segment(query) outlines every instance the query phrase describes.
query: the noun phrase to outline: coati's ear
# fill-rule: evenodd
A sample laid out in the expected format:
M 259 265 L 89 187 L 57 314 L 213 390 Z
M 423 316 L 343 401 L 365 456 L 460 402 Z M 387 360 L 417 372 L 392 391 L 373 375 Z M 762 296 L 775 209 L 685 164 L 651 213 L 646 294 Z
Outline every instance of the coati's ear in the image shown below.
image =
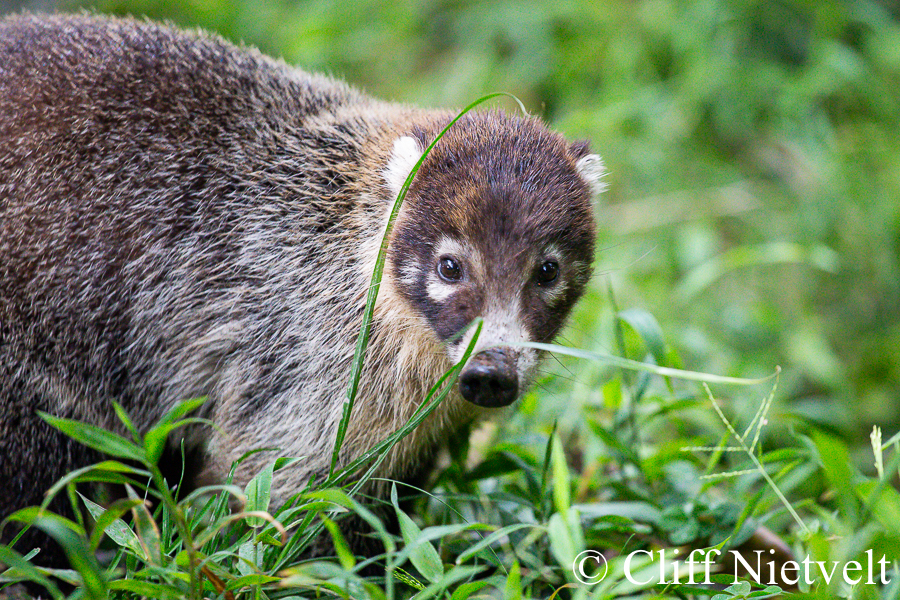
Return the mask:
M 402 136 L 395 140 L 392 153 L 384 171 L 384 175 L 388 188 L 392 195 L 392 200 L 397 197 L 409 174 L 423 153 L 423 149 L 415 138 L 408 136 Z
M 570 149 L 573 156 L 576 160 L 576 170 L 588 186 L 593 196 L 596 196 L 606 188 L 606 184 L 602 180 L 603 176 L 607 173 L 603 161 L 599 155 L 590 153 L 589 144 L 587 141 L 578 141 L 571 144 Z

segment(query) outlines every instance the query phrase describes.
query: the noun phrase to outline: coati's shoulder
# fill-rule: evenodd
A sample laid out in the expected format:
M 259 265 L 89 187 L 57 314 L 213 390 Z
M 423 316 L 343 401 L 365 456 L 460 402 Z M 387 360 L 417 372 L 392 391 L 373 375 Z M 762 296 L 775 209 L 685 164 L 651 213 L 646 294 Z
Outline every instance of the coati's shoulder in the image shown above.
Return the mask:
M 35 118 L 64 106 L 113 119 L 134 119 L 142 111 L 145 122 L 164 127 L 159 117 L 181 122 L 181 126 L 199 120 L 211 123 L 231 115 L 242 114 L 248 123 L 294 121 L 348 104 L 366 103 L 371 100 L 345 83 L 323 75 L 312 74 L 265 56 L 253 48 L 237 46 L 215 35 L 199 31 L 188 31 L 148 21 L 88 15 L 16 15 L 0 19 L 0 120 L 21 119 L 24 105 L 16 100 L 30 99 Z M 139 107 L 132 100 L 135 93 L 142 95 Z

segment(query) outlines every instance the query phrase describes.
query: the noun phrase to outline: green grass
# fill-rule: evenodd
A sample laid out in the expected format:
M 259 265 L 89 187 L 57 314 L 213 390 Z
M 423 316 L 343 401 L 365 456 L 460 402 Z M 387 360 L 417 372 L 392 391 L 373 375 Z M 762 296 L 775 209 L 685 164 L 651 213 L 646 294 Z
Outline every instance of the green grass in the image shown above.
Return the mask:
M 673 374 L 651 315 L 632 310 L 618 320 L 613 338 L 662 350 L 663 365 L 655 365 L 652 352 L 639 370 L 604 357 L 571 366 L 616 372 L 599 388 L 603 404 L 591 406 L 592 388 L 580 409 L 585 431 L 537 425 L 539 393 L 530 393 L 505 438 L 483 450 L 476 465 L 467 468 L 463 450 L 438 476 L 434 490 L 419 500 L 418 520 L 401 510 L 398 498 L 409 490 L 393 486 L 389 504 L 400 524 L 400 536 L 389 533 L 379 517 L 354 496 L 358 481 L 339 489 L 329 485 L 366 464 L 357 462 L 331 480 L 308 488 L 286 507 L 269 507 L 268 492 L 273 473 L 293 459 L 278 459 L 240 490 L 228 484 L 200 490 L 176 502 L 155 464 L 165 435 L 195 419 L 187 417 L 203 400 L 182 403 L 143 436 L 134 431 L 123 411 L 118 414 L 132 434 L 131 440 L 81 423 L 45 416 L 49 422 L 87 446 L 140 465 L 132 468 L 114 459 L 69 475 L 52 492 L 68 491 L 79 514 L 78 523 L 34 508 L 21 510 L 9 519 L 39 527 L 64 546 L 73 568 L 63 571 L 34 567 L 12 549 L 0 548 L 0 558 L 13 567 L 2 576 L 8 581 L 25 579 L 45 584 L 52 598 L 65 597 L 47 577 L 52 575 L 77 586 L 71 597 L 104 598 L 283 598 L 319 595 L 354 598 L 584 597 L 601 598 L 651 594 L 657 597 L 754 597 L 780 591 L 774 586 L 749 586 L 725 572 L 712 578 L 730 591 L 681 583 L 660 584 L 654 564 L 632 563 L 639 585 L 625 577 L 627 555 L 641 550 L 643 557 L 673 548 L 730 550 L 759 535 L 764 524 L 801 556 L 823 561 L 865 561 L 868 548 L 888 557 L 896 579 L 900 540 L 895 526 L 900 515 L 900 495 L 887 483 L 900 466 L 900 435 L 885 442 L 873 434 L 871 446 L 879 475 L 868 478 L 851 467 L 845 444 L 821 432 L 796 433 L 797 445 L 763 452 L 760 441 L 778 388 L 771 379 L 747 389 L 765 388 L 748 423 L 740 428 L 726 416 L 711 392 L 691 394 L 694 385 L 665 377 Z M 355 558 L 335 524 L 353 513 L 369 523 L 384 553 Z M 899 586 L 863 586 L 853 590 L 824 584 L 822 576 L 799 590 L 813 597 L 898 598 Z M 584 549 L 602 549 L 607 555 L 609 574 L 590 587 L 573 579 L 572 562 Z M 74 484 L 92 481 L 124 483 L 128 496 L 105 509 L 74 492 Z M 302 559 L 302 552 L 324 527 L 334 540 L 335 558 Z M 822 476 L 832 491 L 827 504 L 803 495 L 803 486 Z M 93 556 L 105 536 L 118 552 L 108 567 L 101 567 Z M 651 435 L 658 427 L 683 428 L 683 436 L 669 435 L 662 443 Z M 376 462 L 416 420 L 368 457 Z M 239 513 L 228 509 L 236 497 L 244 506 Z M 438 395 L 425 404 L 425 412 L 443 399 Z M 147 497 L 156 499 L 156 511 L 148 511 Z
M 211 28 L 311 69 L 332 72 L 381 97 L 434 106 L 460 106 L 492 90 L 507 89 L 568 137 L 589 139 L 610 168 L 609 189 L 597 204 L 600 238 L 596 277 L 559 343 L 591 356 L 549 359 L 544 375 L 515 411 L 481 432 L 435 472 L 429 494 L 416 500 L 400 536 L 391 537 L 346 489 L 310 490 L 284 510 L 265 506 L 266 473 L 248 490 L 226 489 L 174 508 L 159 500 L 152 515 L 142 508 L 150 471 L 115 466 L 74 476 L 132 479 L 136 497 L 109 507 L 106 547 L 124 547 L 109 572 L 90 559 L 94 540 L 82 523 L 37 522 L 71 545 L 75 571 L 60 574 L 86 582 L 82 598 L 106 586 L 115 597 L 227 597 L 214 580 L 241 598 L 326 597 L 574 598 L 711 596 L 686 585 L 636 587 L 623 576 L 624 556 L 635 550 L 720 548 L 760 541 L 818 561 L 865 561 L 867 549 L 898 561 L 900 386 L 900 247 L 900 29 L 896 7 L 882 2 L 613 1 L 609 2 L 305 2 L 112 0 L 96 4 L 103 10 L 144 13 Z M 384 553 L 360 576 L 367 562 L 339 549 L 331 560 L 294 562 L 314 532 L 355 512 L 372 521 Z M 600 355 L 720 376 L 759 380 L 781 367 L 780 379 L 748 387 L 709 383 L 721 416 L 700 384 L 599 359 Z M 900 586 L 826 584 L 820 573 L 815 586 L 795 592 L 802 597 L 899 598 Z M 570 560 L 581 549 L 601 550 L 610 562 L 607 578 L 591 587 L 574 581 Z M 47 574 L 2 548 L 0 558 L 24 576 L 41 579 Z M 275 518 L 228 514 L 228 498 L 248 496 L 248 511 L 270 510 Z M 125 441 L 151 456 L 166 426 L 159 433 Z M 756 591 L 737 585 L 723 597 L 748 597 Z M 411 493 L 398 485 L 398 499 Z

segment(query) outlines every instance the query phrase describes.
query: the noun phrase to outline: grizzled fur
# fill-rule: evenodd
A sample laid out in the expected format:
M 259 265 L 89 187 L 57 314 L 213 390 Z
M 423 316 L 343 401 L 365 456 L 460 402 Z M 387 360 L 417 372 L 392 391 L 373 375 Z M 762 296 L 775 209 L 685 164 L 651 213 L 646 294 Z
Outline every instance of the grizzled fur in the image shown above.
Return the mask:
M 34 414 L 38 410 L 121 430 L 110 405 L 117 400 L 144 429 L 179 400 L 208 395 L 205 413 L 219 428 L 190 432 L 185 442 L 202 456 L 197 483 L 220 481 L 233 461 L 251 449 L 278 447 L 283 455 L 306 457 L 299 466 L 279 474 L 272 489 L 275 502 L 283 501 L 328 467 L 369 280 L 388 213 L 401 183 L 422 151 L 453 115 L 380 102 L 328 77 L 316 76 L 205 34 L 181 32 L 146 22 L 88 17 L 16 17 L 0 21 L 0 514 L 41 502 L 43 492 L 66 472 L 98 458 L 51 429 Z M 522 340 L 549 341 L 558 331 L 589 277 L 594 235 L 590 198 L 601 164 L 582 144 L 571 145 L 535 120 L 492 112 L 467 115 L 440 141 L 417 175 L 394 230 L 358 401 L 344 447 L 344 461 L 353 458 L 404 423 L 439 376 L 459 358 L 468 337 L 444 343 L 477 315 L 486 319 L 478 350 Z M 432 450 L 485 411 L 454 393 L 423 425 L 397 446 L 382 470 L 383 476 L 406 478 L 427 467 Z M 502 356 L 518 378 L 517 395 L 528 385 L 539 357 L 533 350 L 514 348 Z M 450 283 L 437 277 L 434 264 L 444 255 L 453 256 L 464 275 Z M 241 484 L 273 457 L 266 453 L 251 455 L 236 476 Z M 534 275 L 548 261 L 559 265 L 557 279 L 536 285 Z

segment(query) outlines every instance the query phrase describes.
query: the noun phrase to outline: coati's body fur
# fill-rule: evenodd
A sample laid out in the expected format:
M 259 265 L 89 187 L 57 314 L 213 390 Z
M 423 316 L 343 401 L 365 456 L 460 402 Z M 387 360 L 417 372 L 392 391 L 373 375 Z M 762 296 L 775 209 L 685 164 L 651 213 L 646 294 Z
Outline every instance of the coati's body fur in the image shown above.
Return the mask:
M 62 475 L 97 458 L 38 419 L 38 410 L 121 430 L 110 403 L 120 402 L 140 428 L 147 428 L 179 400 L 206 395 L 205 413 L 219 428 L 198 430 L 187 443 L 203 455 L 198 481 L 221 481 L 233 461 L 252 448 L 281 448 L 281 455 L 305 457 L 299 466 L 279 473 L 272 490 L 275 502 L 283 501 L 328 467 L 371 273 L 388 214 L 401 183 L 426 146 L 455 114 L 379 102 L 333 79 L 308 73 L 205 34 L 181 32 L 151 23 L 83 16 L 17 17 L 0 20 L 0 520 L 13 510 L 41 502 L 43 492 Z M 595 231 L 589 198 L 599 172 L 599 160 L 530 119 L 489 112 L 466 115 L 437 145 L 417 175 L 394 229 L 358 398 L 344 447 L 344 460 L 357 456 L 405 423 L 435 381 L 458 359 L 468 339 L 446 341 L 477 315 L 486 319 L 478 351 L 520 340 L 548 341 L 556 334 L 589 277 Z M 401 479 L 427 467 L 433 448 L 484 411 L 455 391 L 426 422 L 396 447 L 381 474 Z M 489 371 L 502 362 L 512 389 L 467 391 L 480 405 L 508 404 L 527 386 L 539 357 L 530 349 L 510 348 L 481 356 Z M 260 452 L 245 461 L 236 478 L 243 483 L 274 456 Z

